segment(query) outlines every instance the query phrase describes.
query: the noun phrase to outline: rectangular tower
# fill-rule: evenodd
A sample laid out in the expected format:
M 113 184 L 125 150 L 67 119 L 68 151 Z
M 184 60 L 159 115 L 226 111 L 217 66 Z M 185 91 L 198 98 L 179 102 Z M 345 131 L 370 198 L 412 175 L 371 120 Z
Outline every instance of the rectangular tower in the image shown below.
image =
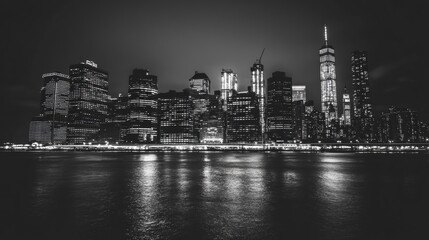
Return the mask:
M 158 92 L 157 76 L 149 74 L 149 71 L 145 69 L 134 69 L 132 75 L 130 75 L 129 80 L 128 101 L 129 113 L 127 121 L 128 130 L 125 138 L 126 142 L 139 143 L 152 143 L 157 142 L 158 138 L 157 131 L 158 122 L 157 121 L 157 101 L 156 96 Z
M 285 143 L 293 139 L 292 128 L 292 78 L 286 76 L 284 72 L 273 72 L 272 77 L 267 79 L 267 141 L 275 143 Z
M 227 143 L 241 143 L 246 144 L 261 143 L 261 129 L 260 122 L 259 103 L 259 99 L 255 92 L 252 91 L 250 87 L 249 87 L 248 91 L 240 92 L 234 92 L 232 96 L 228 99 L 227 108 Z
M 369 82 L 367 53 L 364 51 L 353 51 L 351 60 L 352 70 L 353 97 L 354 105 L 354 126 L 356 130 L 356 135 L 357 139 L 363 142 L 369 142 L 373 141 L 374 122 L 371 102 Z
M 221 74 L 221 100 L 223 101 L 226 111 L 226 105 L 228 98 L 232 96 L 233 92 L 238 90 L 238 75 L 235 73 L 230 69 L 222 69 Z
M 30 123 L 30 129 L 29 140 L 41 143 L 51 143 L 55 144 L 60 143 L 65 143 L 66 140 L 67 118 L 69 107 L 69 102 L 70 81 L 69 76 L 58 72 L 54 72 L 50 73 L 42 74 L 44 85 L 41 90 L 41 114 Z
M 96 63 L 87 60 L 78 64 L 71 65 L 69 70 L 71 83 L 70 89 L 69 112 L 68 117 L 69 123 L 67 131 L 67 141 L 72 144 L 81 144 L 85 142 L 89 142 L 94 141 L 96 136 L 100 130 L 100 124 L 104 123 L 108 115 L 108 73 L 98 67 Z

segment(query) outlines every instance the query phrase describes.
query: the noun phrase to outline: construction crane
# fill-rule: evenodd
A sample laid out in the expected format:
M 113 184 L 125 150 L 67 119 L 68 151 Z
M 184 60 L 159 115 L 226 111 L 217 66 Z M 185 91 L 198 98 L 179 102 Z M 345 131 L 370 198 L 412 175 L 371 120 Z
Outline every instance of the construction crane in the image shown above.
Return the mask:
M 256 61 L 260 64 L 261 64 L 261 60 L 265 50 L 265 48 L 264 48 L 259 59 Z

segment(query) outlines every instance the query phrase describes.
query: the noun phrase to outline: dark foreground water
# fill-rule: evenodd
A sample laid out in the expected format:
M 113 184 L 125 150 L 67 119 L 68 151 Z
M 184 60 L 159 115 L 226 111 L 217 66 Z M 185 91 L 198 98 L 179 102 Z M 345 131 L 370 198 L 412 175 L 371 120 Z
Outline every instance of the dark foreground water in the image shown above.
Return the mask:
M 0 239 L 429 239 L 429 154 L 422 154 L 264 153 L 101 153 L 86 152 L 64 153 L 10 153 L 0 152 L 1 208 L 2 229 Z

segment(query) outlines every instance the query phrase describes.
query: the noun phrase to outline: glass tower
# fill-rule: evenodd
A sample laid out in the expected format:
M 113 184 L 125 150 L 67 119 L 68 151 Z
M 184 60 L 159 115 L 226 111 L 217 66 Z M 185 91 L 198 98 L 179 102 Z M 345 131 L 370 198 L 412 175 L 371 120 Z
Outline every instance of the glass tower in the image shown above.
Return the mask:
M 95 140 L 95 136 L 99 133 L 101 124 L 104 123 L 108 115 L 108 74 L 106 71 L 99 69 L 96 63 L 86 60 L 87 61 L 77 64 L 71 65 L 69 70 L 71 83 L 70 89 L 69 112 L 68 116 L 69 124 L 67 130 L 67 141 L 72 144 L 80 144 L 86 142 Z
M 238 77 L 236 73 L 235 73 L 230 69 L 222 69 L 221 74 L 221 100 L 223 100 L 224 104 L 225 107 L 228 99 L 228 98 L 232 96 L 234 90 L 237 91 L 238 87 Z
M 260 59 L 258 59 L 256 63 L 255 62 L 251 68 L 251 90 L 255 93 L 258 98 L 259 110 L 259 120 L 261 128 L 261 132 L 260 136 L 264 139 L 265 131 L 265 97 L 264 76 L 264 67 L 261 63 Z
M 325 24 L 325 44 L 321 47 L 319 51 L 320 63 L 320 69 L 321 91 L 321 107 L 322 111 L 325 115 L 327 124 L 330 124 L 332 120 L 337 119 L 338 115 L 337 102 L 336 81 L 335 60 L 335 52 L 333 46 L 328 45 L 328 41 L 327 28 Z
M 127 121 L 128 123 L 128 129 L 126 137 L 126 142 L 143 143 L 150 143 L 157 142 L 157 100 L 155 97 L 158 92 L 157 76 L 150 75 L 148 70 L 144 69 L 134 69 L 132 74 L 129 78 L 129 88 L 128 93 L 129 95 L 128 99 L 129 113 Z
M 285 143 L 293 139 L 292 134 L 292 78 L 286 76 L 284 72 L 273 72 L 272 77 L 267 79 L 267 138 L 269 142 L 280 143 Z
M 34 118 L 30 124 L 29 140 L 41 143 L 65 143 L 66 140 L 67 118 L 69 108 L 68 104 L 70 83 L 69 76 L 58 72 L 49 73 L 43 74 L 44 85 L 41 90 L 41 113 L 39 117 Z
M 373 117 L 369 85 L 368 66 L 367 53 L 364 51 L 353 51 L 351 60 L 352 70 L 353 97 L 354 103 L 354 123 L 356 130 L 357 138 L 362 141 L 372 141 L 373 137 Z

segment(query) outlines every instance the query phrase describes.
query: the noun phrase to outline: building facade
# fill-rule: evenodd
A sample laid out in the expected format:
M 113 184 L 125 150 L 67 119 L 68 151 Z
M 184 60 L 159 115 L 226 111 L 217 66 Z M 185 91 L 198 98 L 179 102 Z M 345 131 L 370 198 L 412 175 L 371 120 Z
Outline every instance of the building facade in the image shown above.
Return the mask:
M 41 91 L 40 116 L 34 118 L 30 124 L 29 142 L 34 141 L 45 144 L 49 143 L 56 144 L 65 143 L 67 134 L 67 118 L 69 110 L 69 104 L 70 80 L 68 75 L 57 72 L 43 74 L 42 76 L 44 84 Z
M 421 142 L 420 132 L 419 119 L 417 112 L 407 108 L 394 107 L 390 107 L 388 111 L 382 113 L 380 122 L 379 123 L 380 138 L 379 141 L 382 142 L 406 143 L 409 142 Z
M 264 143 L 266 129 L 265 116 L 265 94 L 264 67 L 261 63 L 260 59 L 255 63 L 254 63 L 250 70 L 251 70 L 251 88 L 258 98 L 259 110 L 259 114 L 260 114 L 259 118 L 260 126 L 261 126 L 260 131 L 261 131 L 260 135 L 262 139 L 261 139 Z
M 153 75 L 150 75 L 148 69 L 134 69 L 132 74 L 129 78 L 128 99 L 128 104 L 129 112 L 127 122 L 128 129 L 125 137 L 125 141 L 131 143 L 153 143 L 158 142 L 158 118 L 157 114 L 158 110 L 156 95 L 158 94 L 158 87 L 157 76 Z
M 267 119 L 266 123 L 267 127 L 267 141 L 270 143 L 284 143 L 293 140 L 293 125 L 292 102 L 292 78 L 286 76 L 284 72 L 274 72 L 271 77 L 267 79 L 267 113 L 266 115 Z
M 240 92 L 234 92 L 232 96 L 228 99 L 227 108 L 227 130 L 226 137 L 228 143 L 236 143 L 247 144 L 260 143 L 262 142 L 261 133 L 260 117 L 259 108 L 259 98 L 257 94 L 249 87 L 248 91 Z
M 336 86 L 335 53 L 334 49 L 328 42 L 327 28 L 325 24 L 325 44 L 319 49 L 320 69 L 321 91 L 321 108 L 323 113 L 325 114 L 326 124 L 329 125 L 333 119 L 338 119 L 337 93 Z
M 350 96 L 348 92 L 346 87 L 345 86 L 342 100 L 342 104 L 343 112 L 341 120 L 342 120 L 342 125 L 349 126 L 351 126 L 351 105 Z
M 100 125 L 105 122 L 108 115 L 108 73 L 98 67 L 98 65 L 92 61 L 86 60 L 87 61 L 77 64 L 71 65 L 69 71 L 70 79 L 71 83 L 70 88 L 69 113 L 68 115 L 67 142 L 74 144 L 79 144 L 94 141 L 100 130 Z
M 159 124 L 159 131 L 160 143 L 165 144 L 177 144 L 198 143 L 198 137 L 195 133 L 194 128 L 194 109 L 193 102 L 194 94 L 199 94 L 189 89 L 186 89 L 182 92 L 170 91 L 166 93 L 162 93 L 158 94 Z
M 303 101 L 305 103 L 307 101 L 306 98 L 306 86 L 304 85 L 292 85 L 292 101 Z
M 353 123 L 356 130 L 356 138 L 363 142 L 369 142 L 373 141 L 374 123 L 370 93 L 367 52 L 363 51 L 353 51 L 351 60 L 352 70 L 353 97 L 354 117 L 354 121 Z
M 204 73 L 202 73 L 195 71 L 195 74 L 189 79 L 190 87 L 191 89 L 195 90 L 200 94 L 209 94 L 210 92 L 210 87 L 211 83 L 209 77 Z
M 226 105 L 228 98 L 232 96 L 233 92 L 234 91 L 238 91 L 238 75 L 235 73 L 230 69 L 222 69 L 221 74 L 221 95 L 220 97 L 223 103 L 224 108 L 226 111 Z

